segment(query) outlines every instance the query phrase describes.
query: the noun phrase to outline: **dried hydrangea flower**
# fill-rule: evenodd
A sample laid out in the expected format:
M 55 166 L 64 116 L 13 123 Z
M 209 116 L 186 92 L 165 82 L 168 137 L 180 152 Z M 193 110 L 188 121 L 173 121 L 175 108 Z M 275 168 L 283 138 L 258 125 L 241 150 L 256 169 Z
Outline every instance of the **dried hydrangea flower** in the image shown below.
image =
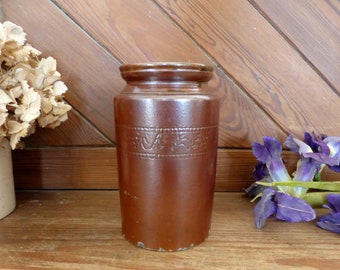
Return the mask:
M 22 95 L 20 104 L 17 104 L 15 111 L 15 115 L 19 116 L 19 119 L 23 122 L 28 122 L 28 123 L 36 119 L 40 116 L 41 98 L 41 97 L 31 86 L 30 88 L 28 84 L 25 80 L 21 82 L 22 91 Z
M 26 39 L 26 35 L 21 27 L 9 21 L 6 21 L 2 24 L 0 24 L 0 47 L 3 47 L 6 43 L 10 42 L 14 42 L 19 45 L 23 45 L 25 43 Z
M 5 22 L 0 25 L 0 63 L 1 67 L 0 80 L 0 139 L 6 137 L 10 139 L 11 146 L 14 150 L 22 138 L 28 136 L 34 132 L 37 124 L 41 127 L 46 127 L 53 128 L 58 126 L 63 122 L 67 120 L 67 113 L 72 107 L 63 101 L 63 96 L 68 89 L 61 79 L 60 73 L 56 70 L 57 66 L 56 60 L 51 57 L 37 59 L 41 52 L 26 43 L 26 35 L 21 27 L 11 22 Z

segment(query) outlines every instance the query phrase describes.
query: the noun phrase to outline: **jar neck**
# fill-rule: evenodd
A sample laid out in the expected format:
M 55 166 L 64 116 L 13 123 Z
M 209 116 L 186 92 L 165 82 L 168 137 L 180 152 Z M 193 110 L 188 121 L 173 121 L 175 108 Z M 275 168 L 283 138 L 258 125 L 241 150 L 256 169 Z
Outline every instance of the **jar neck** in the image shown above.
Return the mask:
M 178 94 L 183 93 L 187 94 L 192 93 L 201 93 L 206 91 L 206 87 L 205 86 L 200 84 L 201 83 L 188 83 L 184 82 L 178 83 L 163 83 L 153 82 L 151 83 L 128 83 L 126 87 L 124 88 L 123 92 L 128 93 L 164 93 L 169 94 L 176 93 Z

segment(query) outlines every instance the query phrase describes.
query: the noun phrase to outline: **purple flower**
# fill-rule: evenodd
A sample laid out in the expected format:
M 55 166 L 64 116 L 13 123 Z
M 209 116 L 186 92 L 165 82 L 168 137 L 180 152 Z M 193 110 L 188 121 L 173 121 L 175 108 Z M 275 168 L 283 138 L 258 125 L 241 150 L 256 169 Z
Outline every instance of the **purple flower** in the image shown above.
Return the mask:
M 315 212 L 306 202 L 299 198 L 290 195 L 288 194 L 296 195 L 296 189 L 302 189 L 299 187 L 287 187 L 281 186 L 276 189 L 260 186 L 255 183 L 246 189 L 246 192 L 250 195 L 255 197 L 262 193 L 261 199 L 255 207 L 254 211 L 255 217 L 255 221 L 257 228 L 262 228 L 269 217 L 274 216 L 278 219 L 291 222 L 308 221 L 315 218 Z M 288 182 L 292 180 L 285 166 L 281 156 L 282 152 L 282 145 L 278 140 L 272 137 L 267 136 L 263 138 L 264 145 L 254 142 L 252 146 L 253 152 L 258 161 L 255 167 L 254 173 L 254 177 L 257 181 L 266 182 Z M 308 169 L 313 166 L 307 162 L 303 161 L 302 167 L 306 167 Z
M 330 209 L 331 213 L 335 213 L 340 212 L 340 194 L 328 194 L 327 197 L 328 203 L 325 207 Z
M 340 172 L 340 137 L 331 136 L 324 138 L 324 142 L 326 143 L 330 150 L 330 156 L 336 160 L 335 164 L 334 165 L 328 164 L 330 169 L 336 172 Z
M 332 166 L 339 164 L 339 158 L 331 155 L 331 150 L 327 142 L 321 137 L 315 135 L 313 136 L 309 133 L 305 131 L 304 137 L 304 141 L 295 138 L 291 135 L 288 136 L 285 142 L 285 145 L 295 152 L 301 155 L 300 159 L 297 165 L 297 168 L 292 181 L 312 182 L 316 177 L 322 170 L 325 164 Z M 306 193 L 307 189 L 302 187 L 298 187 L 294 189 L 296 196 L 300 196 Z M 340 149 L 340 142 L 338 146 Z
M 256 181 L 271 182 L 272 182 L 272 179 L 270 178 L 268 170 L 266 164 L 259 161 L 259 162 L 256 163 L 254 171 L 253 170 L 253 175 Z M 251 197 L 255 197 L 259 194 L 263 192 L 266 187 L 261 185 L 259 185 L 255 182 L 245 189 L 245 192 Z
M 254 209 L 256 228 L 262 228 L 269 217 L 290 222 L 312 221 L 316 216 L 313 207 L 301 198 L 306 197 L 308 188 L 317 187 L 320 189 L 330 191 L 330 184 L 315 182 L 314 181 L 327 164 L 331 169 L 340 172 L 340 137 L 334 137 L 318 136 L 305 132 L 304 137 L 304 141 L 299 140 L 290 135 L 286 138 L 285 145 L 295 152 L 300 154 L 300 158 L 297 164 L 297 168 L 292 177 L 288 173 L 281 156 L 282 152 L 282 145 L 276 138 L 265 136 L 262 144 L 255 142 L 252 145 L 253 154 L 258 160 L 253 173 L 256 182 L 249 186 L 245 191 L 251 196 L 256 198 L 261 197 Z M 329 204 L 325 206 L 331 210 L 330 214 L 321 218 L 317 225 L 323 228 L 333 231 L 339 230 L 340 222 L 340 197 L 334 197 L 330 195 L 328 199 Z
M 254 209 L 256 227 L 259 229 L 263 227 L 267 218 L 275 214 L 277 210 L 277 206 L 275 202 L 274 203 L 274 198 L 277 191 L 276 189 L 271 188 L 267 188 L 263 191 L 261 199 L 256 205 Z
M 253 174 L 254 177 L 256 181 L 260 181 L 264 179 L 269 177 L 269 172 L 267 167 L 266 164 L 259 161 L 259 162 L 256 163 L 255 168 Z
M 337 213 L 331 214 L 329 214 L 324 216 L 320 218 L 316 225 L 321 228 L 332 232 L 340 234 L 340 212 Z
M 259 229 L 263 227 L 267 219 L 271 216 L 273 216 L 277 219 L 286 221 L 291 222 L 300 222 L 304 221 L 306 222 L 315 219 L 315 212 L 311 206 L 303 200 L 285 193 L 277 191 L 276 189 L 271 188 L 267 188 L 263 191 L 261 199 L 255 207 L 254 210 L 256 227 Z
M 324 216 L 320 218 L 318 222 L 316 224 L 317 226 L 326 230 L 340 234 L 340 194 L 330 194 L 327 196 L 328 204 L 323 207 L 331 209 L 330 210 L 330 214 Z
M 340 161 L 340 137 L 322 137 L 314 135 L 313 137 L 309 132 L 305 132 L 304 137 L 304 141 L 295 138 L 291 135 L 288 136 L 284 144 L 294 152 L 299 153 L 302 157 L 306 158 L 310 158 L 318 162 L 320 167 L 319 170 L 322 169 L 322 165 L 325 164 L 331 167 L 335 166 L 340 169 L 339 163 Z
M 297 168 L 293 178 L 293 181 L 307 182 L 312 182 L 315 178 L 322 168 L 322 164 L 318 161 L 312 158 L 306 158 L 302 156 L 301 157 L 297 164 Z M 295 187 L 294 190 L 294 195 L 299 196 L 300 196 L 306 193 L 308 189 L 307 188 L 299 187 Z
M 258 160 L 263 164 L 267 167 L 267 172 L 273 182 L 278 182 L 291 181 L 291 178 L 285 166 L 281 157 L 282 151 L 282 146 L 280 142 L 275 138 L 266 135 L 263 139 L 264 144 L 262 146 L 260 143 L 254 142 L 252 146 L 253 153 Z M 287 191 L 287 187 L 280 187 L 280 191 Z
M 275 198 L 277 205 L 277 209 L 276 218 L 282 220 L 293 222 L 310 221 L 315 219 L 316 215 L 314 209 L 307 203 L 302 199 L 286 194 L 281 192 L 277 192 Z

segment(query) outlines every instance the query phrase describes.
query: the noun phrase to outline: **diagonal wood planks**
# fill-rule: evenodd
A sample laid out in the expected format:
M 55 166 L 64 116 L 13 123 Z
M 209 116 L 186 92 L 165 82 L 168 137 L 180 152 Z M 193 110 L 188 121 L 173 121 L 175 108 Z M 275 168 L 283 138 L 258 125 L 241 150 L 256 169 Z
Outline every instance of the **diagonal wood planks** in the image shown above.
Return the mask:
M 336 0 L 322 1 L 303 1 L 221 0 L 189 0 L 185 1 L 165 0 L 77 0 L 73 1 L 59 0 L 4 0 L 3 5 L 6 19 L 21 25 L 27 33 L 28 41 L 47 55 L 53 55 L 58 60 L 58 68 L 70 89 L 66 96 L 67 101 L 74 107 L 69 120 L 56 130 L 41 130 L 26 140 L 28 148 L 23 151 L 14 151 L 14 161 L 17 187 L 30 188 L 118 188 L 114 142 L 113 113 L 112 99 L 125 85 L 119 74 L 119 63 L 155 61 L 185 61 L 200 62 L 214 66 L 216 72 L 209 85 L 218 93 L 222 100 L 219 144 L 219 152 L 217 172 L 217 190 L 242 190 L 252 179 L 251 172 L 255 160 L 249 149 L 253 140 L 260 141 L 264 135 L 276 136 L 282 141 L 289 131 L 300 137 L 305 130 L 336 135 L 340 134 L 339 109 L 339 21 L 339 4 Z
M 120 78 L 118 69 L 120 64 L 104 49 L 96 43 L 93 39 L 71 20 L 59 9 L 49 1 L 41 1 L 37 0 L 21 1 L 13 0 L 15 1 L 5 1 L 4 6 L 5 18 L 14 22 L 23 27 L 31 44 L 48 55 L 54 56 L 58 62 L 58 69 L 62 75 L 62 79 L 66 82 L 70 90 L 65 96 L 68 102 L 88 120 L 95 127 L 108 138 L 114 141 L 113 114 L 113 97 L 123 88 L 124 83 Z
M 89 1 L 80 1 L 72 2 L 61 0 L 56 0 L 59 6 L 89 33 L 112 53 L 121 62 L 127 63 L 151 61 L 185 61 L 200 62 L 211 65 L 216 65 L 205 54 L 196 43 L 174 24 L 172 20 L 151 1 L 106 1 L 100 0 L 95 2 Z M 282 138 L 284 135 L 281 129 L 246 95 L 240 89 L 222 70 L 215 66 L 216 74 L 210 84 L 212 88 L 219 92 L 222 98 L 221 119 L 219 146 L 224 147 L 249 147 L 252 141 L 261 139 L 262 135 L 259 129 L 266 134 Z
M 330 83 L 340 96 L 340 13 L 340 2 L 336 0 L 324 1 L 313 0 L 307 1 L 299 1 L 289 0 L 283 1 L 275 0 L 271 1 L 256 0 L 254 1 L 258 6 L 270 19 L 276 26 L 281 31 L 290 39 L 301 52 Z
M 197 1 L 178 1 L 156 0 L 159 5 L 223 67 L 268 114 L 287 131 L 300 135 L 306 130 L 335 135 L 340 132 L 340 123 L 337 119 L 340 106 L 340 100 L 338 96 L 288 42 L 271 26 L 261 14 L 246 1 L 201 0 Z M 327 108 L 327 114 L 320 114 L 321 108 Z

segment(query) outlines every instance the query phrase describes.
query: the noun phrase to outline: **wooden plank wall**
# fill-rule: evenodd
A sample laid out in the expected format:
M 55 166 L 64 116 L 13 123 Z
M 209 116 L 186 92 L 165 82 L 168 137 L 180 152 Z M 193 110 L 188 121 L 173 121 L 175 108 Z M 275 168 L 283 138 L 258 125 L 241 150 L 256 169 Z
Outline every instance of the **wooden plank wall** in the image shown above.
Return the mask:
M 58 62 L 58 68 L 70 90 L 65 97 L 73 108 L 66 123 L 56 130 L 40 130 L 26 140 L 26 150 L 15 150 L 13 154 L 16 188 L 85 188 L 114 189 L 118 188 L 112 101 L 125 85 L 119 74 L 119 65 L 125 63 L 159 61 L 179 61 L 198 62 L 212 65 L 215 69 L 215 75 L 208 85 L 219 93 L 222 101 L 220 127 L 217 181 L 216 189 L 222 191 L 240 191 L 252 181 L 251 174 L 255 161 L 250 149 L 252 141 L 261 141 L 264 135 L 274 136 L 283 141 L 289 132 L 301 138 L 304 131 L 340 136 L 339 108 L 340 110 L 340 0 L 300 0 L 248 0 L 95 0 L 3 0 L 4 18 L 22 26 L 27 34 L 28 42 L 43 52 L 56 58 Z M 335 175 L 327 172 L 328 179 L 336 179 Z M 287 152 L 287 157 L 296 158 Z M 295 164 L 291 161 L 290 168 Z

